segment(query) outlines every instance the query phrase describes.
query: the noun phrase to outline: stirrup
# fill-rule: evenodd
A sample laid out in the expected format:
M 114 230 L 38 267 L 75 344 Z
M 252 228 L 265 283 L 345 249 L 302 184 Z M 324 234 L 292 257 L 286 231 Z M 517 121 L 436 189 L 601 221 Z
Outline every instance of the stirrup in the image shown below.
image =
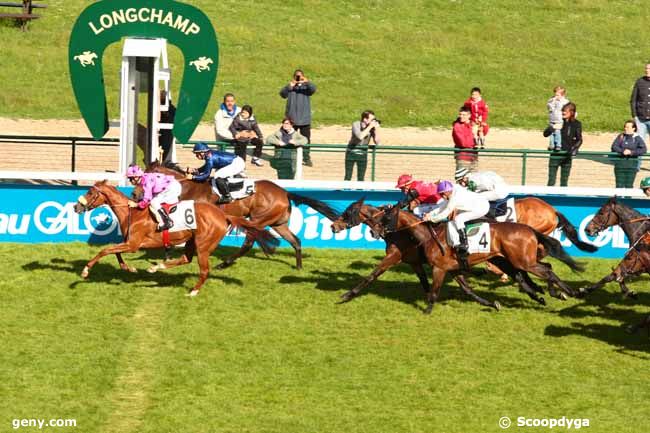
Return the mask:
M 230 203 L 233 201 L 232 196 L 228 195 L 222 195 L 217 201 L 216 203 L 219 204 L 225 204 Z

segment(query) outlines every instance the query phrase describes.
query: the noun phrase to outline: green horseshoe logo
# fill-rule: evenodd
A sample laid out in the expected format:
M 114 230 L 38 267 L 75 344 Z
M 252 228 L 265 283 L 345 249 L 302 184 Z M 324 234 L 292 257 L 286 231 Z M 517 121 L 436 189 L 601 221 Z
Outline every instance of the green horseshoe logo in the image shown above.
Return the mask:
M 108 131 L 108 118 L 103 78 L 102 55 L 107 46 L 127 36 L 136 37 L 165 38 L 183 52 L 185 68 L 178 99 L 173 133 L 179 142 L 187 142 L 196 128 L 209 102 L 217 74 L 219 53 L 215 30 L 207 16 L 196 7 L 172 0 L 101 0 L 89 6 L 81 13 L 72 30 L 69 45 L 69 67 L 73 89 L 82 115 L 94 138 L 99 139 Z

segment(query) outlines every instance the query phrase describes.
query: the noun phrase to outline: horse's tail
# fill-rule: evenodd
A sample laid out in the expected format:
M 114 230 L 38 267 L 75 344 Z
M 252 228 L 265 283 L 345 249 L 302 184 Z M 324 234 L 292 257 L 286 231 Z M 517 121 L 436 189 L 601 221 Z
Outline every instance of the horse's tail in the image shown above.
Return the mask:
M 576 229 L 561 212 L 555 211 L 559 222 L 558 226 L 565 234 L 570 241 L 579 249 L 583 251 L 590 252 L 594 252 L 598 250 L 598 247 L 592 244 L 584 242 L 579 239 L 578 234 Z
M 259 228 L 246 219 L 241 217 L 226 215 L 228 222 L 234 227 L 241 228 L 246 231 L 246 233 L 251 235 L 255 241 L 259 244 L 263 251 L 267 256 L 273 254 L 279 244 L 279 240 L 273 236 L 270 232 Z
M 538 242 L 542 244 L 546 251 L 550 256 L 559 260 L 569 266 L 573 271 L 582 272 L 585 270 L 584 265 L 573 260 L 564 249 L 558 240 L 534 230 Z
M 325 203 L 321 201 L 289 192 L 287 192 L 288 198 L 297 204 L 305 204 L 311 207 L 317 211 L 324 215 L 332 221 L 334 221 L 340 217 L 339 213 L 331 207 Z

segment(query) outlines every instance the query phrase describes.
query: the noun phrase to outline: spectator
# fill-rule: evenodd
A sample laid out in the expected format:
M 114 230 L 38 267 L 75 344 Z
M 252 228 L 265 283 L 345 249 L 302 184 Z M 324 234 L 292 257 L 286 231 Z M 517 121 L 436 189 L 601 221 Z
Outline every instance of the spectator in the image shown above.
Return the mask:
M 261 131 L 253 114 L 253 108 L 249 105 L 244 105 L 239 114 L 231 123 L 229 130 L 234 139 L 235 149 L 234 153 L 245 161 L 246 159 L 246 149 L 248 144 L 255 144 L 255 150 L 253 151 L 252 164 L 259 166 L 263 166 L 261 159 L 263 143 L 263 136 Z
M 647 139 L 650 129 L 650 61 L 645 64 L 645 76 L 641 77 L 635 82 L 630 99 L 631 113 L 636 123 L 639 135 L 644 139 Z
M 296 148 L 307 146 L 307 139 L 303 136 L 294 127 L 293 121 L 289 118 L 285 117 L 282 121 L 281 128 L 267 138 L 266 144 L 275 146 L 274 156 L 271 161 L 271 165 L 277 172 L 278 179 L 294 179 L 296 171 Z
M 485 137 L 489 130 L 489 125 L 487 124 L 488 116 L 488 105 L 482 98 L 480 88 L 474 87 L 471 91 L 470 98 L 464 102 L 464 106 L 470 109 L 471 115 L 470 119 L 472 126 L 473 137 L 475 142 L 480 149 L 483 149 L 485 144 Z
M 549 127 L 553 127 L 555 125 L 559 125 L 558 128 L 553 128 L 553 132 L 549 137 L 549 143 L 548 150 L 554 151 L 559 151 L 561 148 L 561 124 L 563 123 L 562 114 L 562 109 L 566 104 L 570 102 L 566 97 L 566 88 L 557 85 L 553 90 L 555 95 L 547 101 L 547 106 L 549 117 Z
M 353 170 L 356 162 L 357 168 L 357 181 L 363 181 L 367 167 L 368 153 L 369 147 L 375 148 L 370 143 L 371 139 L 375 145 L 380 143 L 379 134 L 380 126 L 380 122 L 376 119 L 373 111 L 367 110 L 362 113 L 359 121 L 352 122 L 352 134 L 346 150 L 345 159 L 345 181 L 351 180 Z
M 562 107 L 562 114 L 563 122 L 561 126 L 561 151 L 555 151 L 550 155 L 549 162 L 549 167 L 548 186 L 555 186 L 558 167 L 561 168 L 560 182 L 561 186 L 567 186 L 572 164 L 572 160 L 577 154 L 579 149 L 582 144 L 582 127 L 581 122 L 576 119 L 576 105 L 571 102 Z M 548 138 L 561 125 L 557 124 L 556 125 L 545 128 L 543 135 Z
M 280 95 L 283 99 L 287 99 L 285 113 L 285 117 L 291 118 L 294 122 L 294 126 L 307 140 L 311 144 L 311 111 L 310 98 L 316 91 L 316 85 L 306 77 L 301 69 L 297 69 L 288 85 L 281 89 Z M 303 154 L 303 164 L 310 167 L 313 166 L 310 156 L 309 147 L 305 147 Z
M 223 98 L 223 101 L 214 117 L 216 141 L 224 141 L 230 143 L 234 143 L 234 138 L 229 129 L 235 117 L 240 113 L 241 109 L 236 104 L 235 96 L 231 93 L 226 93 Z
M 634 120 L 627 120 L 624 125 L 624 132 L 616 137 L 612 144 L 611 151 L 619 154 L 615 166 L 616 188 L 633 188 L 636 175 L 639 170 L 640 162 L 639 157 L 647 152 L 644 140 L 636 133 L 637 127 Z
M 172 129 L 160 129 L 159 134 L 159 147 L 163 150 L 162 157 L 163 162 L 167 162 L 174 140 Z M 175 116 L 176 109 L 169 97 L 168 111 L 160 111 L 160 123 L 165 123 L 173 125 Z M 160 104 L 164 105 L 167 99 L 167 92 L 163 89 L 160 93 Z
M 464 106 L 459 109 L 459 116 L 453 124 L 452 137 L 456 148 L 461 149 L 476 149 L 476 144 L 473 137 L 472 127 L 470 119 L 471 113 L 469 108 Z M 471 172 L 476 170 L 478 161 L 478 155 L 476 151 L 455 151 L 456 169 L 465 168 Z

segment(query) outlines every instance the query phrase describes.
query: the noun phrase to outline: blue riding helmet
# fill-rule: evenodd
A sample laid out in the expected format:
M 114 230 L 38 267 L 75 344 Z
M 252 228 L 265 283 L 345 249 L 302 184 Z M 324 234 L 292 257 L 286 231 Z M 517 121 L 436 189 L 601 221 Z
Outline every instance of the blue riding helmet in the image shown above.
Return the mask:
M 202 142 L 199 142 L 195 144 L 192 151 L 194 152 L 192 153 L 201 153 L 205 152 L 210 151 L 210 149 L 206 143 Z

